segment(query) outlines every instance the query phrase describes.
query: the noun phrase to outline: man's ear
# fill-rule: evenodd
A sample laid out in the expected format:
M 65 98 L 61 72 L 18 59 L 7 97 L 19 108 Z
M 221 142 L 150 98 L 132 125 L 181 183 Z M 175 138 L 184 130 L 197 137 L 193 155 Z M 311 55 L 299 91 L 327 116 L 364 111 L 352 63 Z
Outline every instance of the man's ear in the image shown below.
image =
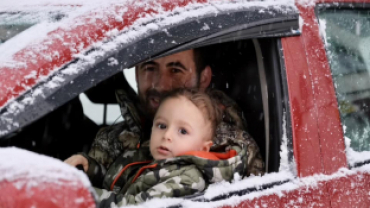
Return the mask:
M 135 68 L 135 76 L 137 88 L 139 87 L 138 74 L 138 68 L 139 70 L 138 65 L 136 65 Z
M 210 149 L 213 144 L 213 143 L 210 139 L 209 141 L 205 141 L 203 144 L 203 146 L 201 150 L 202 151 L 210 152 L 209 151 Z
M 209 86 L 212 78 L 212 72 L 211 67 L 207 65 L 203 71 L 201 72 L 200 77 L 200 86 L 199 84 L 200 89 L 204 90 L 205 89 Z

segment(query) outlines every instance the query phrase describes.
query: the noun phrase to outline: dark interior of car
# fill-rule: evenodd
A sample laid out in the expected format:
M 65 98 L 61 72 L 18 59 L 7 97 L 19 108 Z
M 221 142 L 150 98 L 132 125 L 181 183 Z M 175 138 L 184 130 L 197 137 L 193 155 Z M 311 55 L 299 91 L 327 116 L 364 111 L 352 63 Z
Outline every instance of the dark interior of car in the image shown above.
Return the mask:
M 211 87 L 222 90 L 238 103 L 243 112 L 243 115 L 247 122 L 249 133 L 256 141 L 260 148 L 262 157 L 266 160 L 265 122 L 265 116 L 263 110 L 263 100 L 261 90 L 261 83 L 257 63 L 257 59 L 254 45 L 251 39 L 208 46 L 209 54 L 205 57 L 210 64 L 213 71 Z M 17 132 L 4 138 L 0 139 L 0 146 L 16 146 L 64 160 L 73 154 L 80 152 L 87 152 L 99 128 L 105 126 L 95 124 L 92 120 L 85 116 L 81 103 L 78 96 L 49 114 Z M 260 39 L 260 41 L 266 70 L 266 74 L 269 96 L 268 102 L 269 110 L 270 130 L 269 159 L 268 172 L 278 171 L 279 165 L 279 158 L 281 131 L 281 113 L 282 109 L 281 104 L 281 86 L 280 67 L 278 59 L 277 40 L 272 38 Z M 104 104 L 117 103 L 114 91 L 119 88 L 128 89 L 133 96 L 135 93 L 129 85 L 121 71 L 114 76 L 92 88 L 85 92 L 91 102 Z

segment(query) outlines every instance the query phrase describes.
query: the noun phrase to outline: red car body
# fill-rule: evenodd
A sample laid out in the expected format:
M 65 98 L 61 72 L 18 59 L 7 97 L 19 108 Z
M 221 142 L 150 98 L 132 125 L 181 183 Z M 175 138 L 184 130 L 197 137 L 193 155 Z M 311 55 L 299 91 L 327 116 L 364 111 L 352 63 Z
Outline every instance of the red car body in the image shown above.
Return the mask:
M 215 204 L 211 202 L 195 202 L 199 204 L 206 203 L 211 206 L 234 207 L 370 207 L 370 167 L 365 164 L 350 168 L 346 155 L 346 148 L 336 93 L 333 81 L 325 44 L 321 35 L 316 10 L 317 5 L 324 4 L 351 3 L 370 4 L 370 1 L 348 0 L 330 0 L 312 1 L 296 0 L 295 5 L 303 22 L 299 36 L 280 37 L 285 67 L 289 102 L 293 150 L 296 167 L 296 177 L 287 182 L 281 189 L 273 188 L 261 189 L 233 197 L 240 197 L 233 201 L 229 199 L 222 200 Z M 10 65 L 0 65 L 0 107 L 8 106 L 23 94 L 36 86 L 47 77 L 54 73 L 75 59 L 76 55 L 83 53 L 94 44 L 106 41 L 110 35 L 107 31 L 124 31 L 136 24 L 144 17 L 159 17 L 162 13 L 175 11 L 180 8 L 186 8 L 193 4 L 207 4 L 212 1 L 217 6 L 219 1 L 163 0 L 159 1 L 149 1 L 142 4 L 132 4 L 128 3 L 116 4 L 108 10 L 89 12 L 76 17 L 73 21 L 80 24 L 71 25 L 67 28 L 59 28 L 49 33 L 43 40 L 31 44 L 16 52 L 12 57 L 13 61 L 23 63 L 14 68 Z M 9 195 L 19 198 L 23 190 L 16 190 L 8 181 L 0 181 L 0 190 L 4 190 Z M 68 192 L 62 193 L 67 187 L 57 191 L 65 197 L 74 197 Z M 44 194 L 42 189 L 35 187 L 36 193 Z M 77 43 L 82 43 L 82 47 L 70 47 Z M 55 205 L 44 203 L 42 207 L 51 207 Z M 84 195 L 87 199 L 92 197 L 87 191 Z M 37 198 L 31 197 L 26 200 L 40 200 Z M 35 46 L 43 45 L 42 51 Z M 261 176 L 261 185 L 265 184 Z M 122 15 L 119 19 L 114 15 Z M 35 76 L 27 76 L 35 72 Z M 21 207 L 27 206 L 22 202 Z M 79 207 L 73 205 L 67 207 Z

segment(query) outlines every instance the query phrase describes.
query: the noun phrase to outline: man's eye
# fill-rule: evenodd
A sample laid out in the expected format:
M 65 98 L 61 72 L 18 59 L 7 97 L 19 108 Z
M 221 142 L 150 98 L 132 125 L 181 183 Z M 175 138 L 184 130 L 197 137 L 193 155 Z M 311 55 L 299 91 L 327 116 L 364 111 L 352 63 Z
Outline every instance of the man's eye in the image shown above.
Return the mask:
M 158 125 L 157 123 L 157 127 L 160 129 L 166 129 L 166 125 L 161 123 L 159 123 Z
M 172 68 L 171 71 L 173 73 L 179 73 L 183 71 L 181 70 L 176 68 Z
M 151 66 L 147 66 L 142 69 L 145 71 L 154 71 L 155 69 L 156 68 Z
M 184 135 L 188 134 L 188 132 L 184 129 L 183 128 L 179 130 L 180 133 Z

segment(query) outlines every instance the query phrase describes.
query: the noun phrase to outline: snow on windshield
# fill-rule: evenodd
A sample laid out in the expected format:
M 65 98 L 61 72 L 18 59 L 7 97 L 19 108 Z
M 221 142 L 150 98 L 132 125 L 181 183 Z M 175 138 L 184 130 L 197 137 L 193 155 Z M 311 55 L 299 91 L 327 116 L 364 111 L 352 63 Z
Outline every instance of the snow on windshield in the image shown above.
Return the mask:
M 0 148 L 0 181 L 16 182 L 16 184 L 20 189 L 24 186 L 36 186 L 43 182 L 58 183 L 62 184 L 67 182 L 76 183 L 82 183 L 86 187 L 91 187 L 89 180 L 85 174 L 81 171 L 64 163 L 59 160 L 49 157 L 41 155 L 28 151 L 13 147 L 9 148 Z

